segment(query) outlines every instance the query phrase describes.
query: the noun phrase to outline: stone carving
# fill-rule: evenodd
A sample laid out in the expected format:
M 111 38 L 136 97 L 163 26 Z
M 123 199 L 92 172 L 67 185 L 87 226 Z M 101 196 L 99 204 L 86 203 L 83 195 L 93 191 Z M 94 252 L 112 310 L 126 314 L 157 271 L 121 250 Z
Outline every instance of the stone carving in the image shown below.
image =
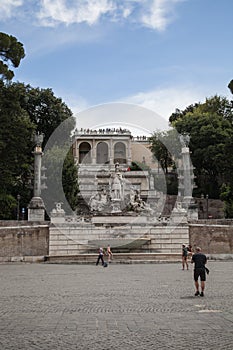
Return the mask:
M 182 203 L 178 201 L 177 201 L 175 206 L 173 210 L 173 212 L 180 213 L 185 213 L 186 212 L 185 208 L 182 207 Z
M 149 214 L 153 214 L 153 211 L 147 203 L 141 199 L 139 190 L 137 190 L 131 189 L 130 198 L 130 206 L 131 210 L 135 211 L 136 212 L 146 212 Z
M 39 132 L 36 134 L 34 134 L 34 140 L 35 144 L 37 147 L 41 147 L 41 146 L 43 142 L 44 136 L 43 132 L 42 134 L 39 134 Z
M 64 209 L 62 209 L 62 206 L 63 202 L 55 202 L 55 208 L 51 211 L 54 213 L 64 213 Z
M 107 194 L 105 190 L 101 191 L 103 192 L 99 192 L 95 194 L 92 196 L 91 197 L 89 201 L 89 204 L 91 211 L 97 211 L 101 212 L 105 209 L 108 204 L 108 198 Z
M 119 167 L 119 163 L 115 163 L 115 171 L 110 175 L 109 184 L 109 188 L 108 186 L 100 191 L 94 193 L 90 198 L 88 203 L 91 212 L 114 213 L 119 213 L 129 211 L 133 211 L 137 213 L 142 213 L 151 214 L 155 212 L 152 209 L 149 204 L 142 200 L 140 196 L 140 191 L 132 186 L 124 179 L 120 171 Z M 151 187 L 154 187 L 154 179 L 152 176 L 151 183 Z
M 122 199 L 122 179 L 120 175 L 121 174 L 116 174 L 113 174 L 110 182 L 111 196 L 112 199 Z
M 112 173 L 109 183 L 110 193 L 111 200 L 124 200 L 124 183 L 120 169 L 120 168 L 118 161 L 115 165 L 115 173 Z
M 189 134 L 181 134 L 179 138 L 180 138 L 180 140 L 182 147 L 188 147 L 190 141 L 190 137 Z
M 150 185 L 150 190 L 154 190 L 155 189 L 154 182 L 154 178 L 152 174 L 150 176 L 150 183 L 149 181 Z

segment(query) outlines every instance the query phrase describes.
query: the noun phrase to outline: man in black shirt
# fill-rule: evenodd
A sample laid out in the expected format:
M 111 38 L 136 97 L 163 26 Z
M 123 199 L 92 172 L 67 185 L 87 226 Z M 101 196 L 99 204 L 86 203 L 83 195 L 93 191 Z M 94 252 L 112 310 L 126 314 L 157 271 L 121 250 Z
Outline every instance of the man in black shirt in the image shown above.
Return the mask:
M 196 290 L 195 296 L 201 295 L 199 296 L 203 297 L 204 296 L 204 292 L 205 286 L 206 276 L 205 265 L 207 261 L 206 255 L 201 252 L 201 248 L 200 247 L 196 247 L 196 252 L 192 257 L 191 263 L 194 263 L 194 278 Z M 201 284 L 201 293 L 199 293 L 199 286 L 198 279 L 200 276 Z

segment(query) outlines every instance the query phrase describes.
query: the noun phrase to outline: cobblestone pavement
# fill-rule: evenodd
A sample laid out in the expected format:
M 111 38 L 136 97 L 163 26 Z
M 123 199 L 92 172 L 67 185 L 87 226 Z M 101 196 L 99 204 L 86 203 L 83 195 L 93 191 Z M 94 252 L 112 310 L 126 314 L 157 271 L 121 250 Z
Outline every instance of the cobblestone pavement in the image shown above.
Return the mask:
M 143 350 L 150 349 L 182 349 L 208 350 L 219 349 L 224 350 L 233 348 L 233 309 L 232 301 L 233 291 L 233 262 L 209 262 L 210 273 L 207 280 L 205 298 L 194 297 L 194 289 L 192 268 L 188 271 L 181 271 L 181 264 L 117 264 L 113 263 L 108 267 L 89 265 L 15 264 L 0 264 L 0 350 L 14 349 L 67 350 L 80 349 L 84 350 L 101 349 Z

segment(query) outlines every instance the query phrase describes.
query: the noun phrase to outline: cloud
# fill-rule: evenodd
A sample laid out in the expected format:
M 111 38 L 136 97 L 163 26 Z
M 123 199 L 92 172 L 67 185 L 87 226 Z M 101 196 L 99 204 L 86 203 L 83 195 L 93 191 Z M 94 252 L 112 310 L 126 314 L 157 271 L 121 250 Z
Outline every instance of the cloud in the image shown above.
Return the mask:
M 77 124 L 78 128 L 87 128 L 96 129 L 110 127 L 120 127 L 128 129 L 132 131 L 134 135 L 150 135 L 153 131 L 158 130 L 164 130 L 168 128 L 168 122 L 163 118 L 153 111 L 144 107 L 132 104 L 119 102 L 108 103 L 93 106 L 85 110 L 80 111 L 77 115 Z
M 0 5 L 0 19 L 6 19 L 12 17 L 12 16 L 14 12 L 15 8 L 19 7 L 23 5 L 23 0 L 1 0 Z
M 177 108 L 182 110 L 188 106 L 197 102 L 204 101 L 207 94 L 203 91 L 198 91 L 191 87 L 184 86 L 180 87 L 170 87 L 162 89 L 157 89 L 152 91 L 146 92 L 140 92 L 134 95 L 128 97 L 124 99 L 124 102 L 139 105 L 149 109 L 157 113 L 164 118 L 168 120 L 170 116 Z
M 144 9 L 146 13 L 142 15 L 142 16 L 141 20 L 144 25 L 153 29 L 157 29 L 158 31 L 162 31 L 166 29 L 167 25 L 171 22 L 174 15 L 174 7 L 176 3 L 183 1 L 184 0 L 152 0 L 149 5 L 148 3 L 148 8 L 144 8 Z
M 71 96 L 67 94 L 67 101 L 71 109 L 76 116 L 80 127 L 87 128 L 94 128 L 102 126 L 105 127 L 111 124 L 122 126 L 128 125 L 128 128 L 136 130 L 136 128 L 143 130 L 144 134 L 153 132 L 159 129 L 163 130 L 167 129 L 169 125 L 168 121 L 170 116 L 177 108 L 183 110 L 188 106 L 192 104 L 205 101 L 206 97 L 210 96 L 211 88 L 206 87 L 204 90 L 196 89 L 192 86 L 173 86 L 175 87 L 160 88 L 146 92 L 142 92 L 123 98 L 119 101 L 112 102 L 91 106 L 89 102 L 80 96 Z M 136 135 L 141 134 L 137 132 Z
M 167 26 L 172 20 L 174 16 L 174 8 L 176 4 L 184 0 L 115 0 L 79 0 L 73 1 L 73 6 L 66 0 L 42 0 L 41 7 L 38 17 L 42 25 L 49 26 L 54 26 L 60 23 L 68 25 L 76 23 L 85 23 L 89 25 L 95 24 L 104 16 L 108 16 L 109 21 L 122 21 L 126 20 L 132 22 L 160 31 L 165 30 Z
M 42 25 L 49 26 L 54 26 L 59 23 L 62 23 L 68 25 L 73 24 L 86 23 L 90 25 L 97 23 L 101 16 L 112 12 L 115 8 L 112 1 L 106 0 L 82 0 L 74 1 L 72 5 L 68 5 L 68 1 L 62 0 L 42 0 L 41 5 L 41 9 L 38 15 L 38 19 L 40 20 Z
M 37 25 L 47 27 L 55 27 L 62 23 L 67 26 L 75 24 L 86 24 L 92 26 L 98 23 L 103 19 L 114 22 L 122 22 L 138 24 L 156 30 L 161 31 L 166 29 L 168 24 L 174 19 L 175 8 L 176 4 L 186 0 L 39 0 L 33 5 L 29 2 L 22 0 L 0 0 L 0 19 L 5 20 L 12 17 L 24 17 L 26 10 L 30 15 L 30 21 L 32 24 L 37 22 Z

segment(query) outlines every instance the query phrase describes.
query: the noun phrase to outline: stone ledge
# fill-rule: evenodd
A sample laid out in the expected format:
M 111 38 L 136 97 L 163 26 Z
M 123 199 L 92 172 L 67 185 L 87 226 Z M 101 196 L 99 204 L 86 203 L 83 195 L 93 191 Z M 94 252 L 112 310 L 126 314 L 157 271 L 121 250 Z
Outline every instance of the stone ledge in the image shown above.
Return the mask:
M 44 257 L 46 256 L 7 256 L 5 257 L 0 257 L 0 263 L 8 262 L 12 263 L 19 262 L 36 263 L 44 262 L 46 258 Z

